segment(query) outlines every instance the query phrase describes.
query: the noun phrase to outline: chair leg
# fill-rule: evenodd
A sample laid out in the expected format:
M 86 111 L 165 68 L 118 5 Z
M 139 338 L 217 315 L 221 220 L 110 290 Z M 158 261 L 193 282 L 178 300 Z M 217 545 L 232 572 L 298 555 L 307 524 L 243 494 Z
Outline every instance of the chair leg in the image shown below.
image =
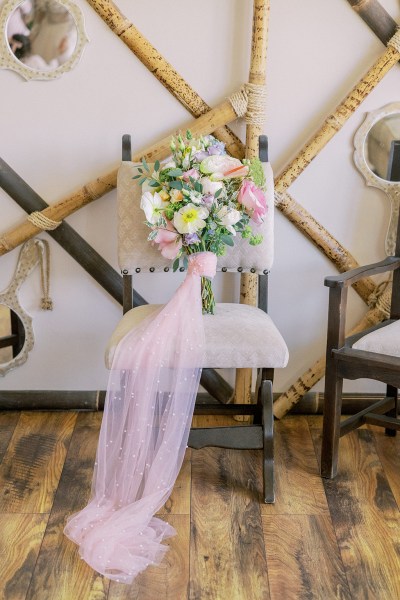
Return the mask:
M 342 401 L 342 395 L 343 379 L 337 376 L 335 367 L 331 365 L 331 368 L 327 370 L 325 386 L 323 426 L 321 460 L 321 473 L 322 477 L 330 479 L 335 477 L 337 473 L 338 457 L 340 430 L 340 421 Z
M 272 381 L 268 380 L 264 380 L 261 384 L 261 388 L 260 392 L 263 409 L 263 476 L 264 498 L 265 503 L 275 503 L 274 469 L 274 450 L 273 439 L 274 427 L 273 402 Z
M 389 416 L 394 418 L 398 418 L 398 389 L 395 387 L 388 385 L 387 388 L 387 395 L 388 397 L 392 397 L 395 399 L 395 403 L 394 408 L 387 413 L 387 416 Z M 385 428 L 385 434 L 388 436 L 392 437 L 396 436 L 397 431 L 394 429 L 389 428 Z

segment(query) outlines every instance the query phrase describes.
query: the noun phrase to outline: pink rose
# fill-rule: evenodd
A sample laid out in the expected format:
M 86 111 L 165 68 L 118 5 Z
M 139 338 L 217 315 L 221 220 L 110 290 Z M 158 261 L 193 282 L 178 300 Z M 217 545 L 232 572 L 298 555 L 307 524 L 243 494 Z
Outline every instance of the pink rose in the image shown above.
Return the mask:
M 248 180 L 243 180 L 241 188 L 238 197 L 238 202 L 246 208 L 246 211 L 249 215 L 256 223 L 261 224 L 267 211 L 266 198 L 263 192 L 252 182 Z
M 195 180 L 199 179 L 200 175 L 199 171 L 196 169 L 193 168 L 189 170 L 184 172 L 182 177 L 185 182 L 189 182 L 190 181 L 190 177 Z
M 154 241 L 159 244 L 159 248 L 163 257 L 172 260 L 176 258 L 182 246 L 182 241 L 181 237 L 177 232 L 170 221 L 167 220 L 167 229 L 158 229 L 157 234 Z

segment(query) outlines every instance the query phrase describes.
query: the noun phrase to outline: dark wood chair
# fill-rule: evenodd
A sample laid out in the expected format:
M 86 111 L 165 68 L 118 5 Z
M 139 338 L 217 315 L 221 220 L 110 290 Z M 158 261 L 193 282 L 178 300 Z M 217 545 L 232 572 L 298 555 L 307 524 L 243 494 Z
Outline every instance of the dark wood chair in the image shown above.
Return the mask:
M 324 407 L 321 471 L 322 477 L 333 478 L 337 473 L 339 438 L 366 423 L 385 427 L 387 435 L 396 435 L 396 430 L 400 429 L 400 422 L 397 418 L 398 414 L 398 389 L 400 385 L 400 219 L 399 217 L 395 254 L 380 262 L 351 270 L 341 275 L 325 278 L 325 284 L 329 288 L 329 300 Z M 394 270 L 391 301 L 390 318 L 358 334 L 345 339 L 345 330 L 347 295 L 349 287 L 362 278 Z M 386 397 L 364 410 L 341 421 L 342 388 L 343 378 L 348 379 L 366 378 L 381 381 L 387 385 Z
M 213 368 L 256 368 L 258 373 L 254 404 L 229 404 L 221 402 L 220 393 L 214 394 L 214 402 L 205 403 L 198 398 L 194 414 L 252 415 L 254 419 L 252 425 L 203 428 L 191 428 L 188 445 L 196 449 L 211 446 L 240 449 L 263 449 L 263 482 L 264 500 L 268 503 L 274 502 L 273 407 L 272 385 L 275 368 L 284 367 L 289 359 L 286 344 L 267 313 L 268 271 L 272 262 L 273 244 L 273 180 L 272 171 L 268 165 L 267 183 L 269 191 L 269 206 L 267 232 L 270 237 L 269 248 L 261 248 L 261 253 L 251 248 L 241 248 L 239 243 L 218 262 L 217 270 L 223 273 L 229 271 L 258 273 L 258 308 L 240 304 L 217 304 L 215 316 L 204 315 L 207 363 L 203 372 L 214 373 Z M 122 163 L 118 176 L 119 249 L 119 264 L 124 278 L 124 315 L 114 331 L 106 351 L 106 366 L 110 368 L 115 347 L 134 321 L 143 318 L 153 310 L 155 305 L 140 305 L 133 308 L 132 275 L 147 272 L 156 274 L 170 271 L 170 263 L 147 241 L 148 231 L 139 208 L 141 189 L 135 189 L 132 178 L 137 172 L 137 165 L 131 162 L 130 135 L 123 137 Z M 260 158 L 263 163 L 268 161 L 266 136 L 260 136 Z M 239 339 L 234 343 L 228 329 L 240 332 Z M 216 337 L 218 349 L 215 349 Z M 212 344 L 207 343 L 212 337 Z M 229 328 L 226 319 L 230 320 Z

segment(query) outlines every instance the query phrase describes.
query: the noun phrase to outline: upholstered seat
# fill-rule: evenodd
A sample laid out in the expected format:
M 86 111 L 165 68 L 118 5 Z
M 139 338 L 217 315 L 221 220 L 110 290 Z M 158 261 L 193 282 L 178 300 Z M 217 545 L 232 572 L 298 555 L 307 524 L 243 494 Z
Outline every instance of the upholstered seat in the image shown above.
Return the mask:
M 204 320 L 206 339 L 206 358 L 204 367 L 225 368 L 247 367 L 252 368 L 280 368 L 285 367 L 288 361 L 288 349 L 280 333 L 274 324 L 270 316 L 260 309 L 252 306 L 230 303 L 216 304 L 216 315 L 204 315 Z M 114 331 L 108 344 L 105 355 L 106 365 L 110 369 L 117 344 L 133 327 L 161 306 L 152 304 L 137 307 L 132 309 L 125 314 Z
M 400 357 L 400 321 L 396 321 L 396 322 L 389 324 L 366 335 L 353 344 L 352 348 L 365 351 L 398 357 Z

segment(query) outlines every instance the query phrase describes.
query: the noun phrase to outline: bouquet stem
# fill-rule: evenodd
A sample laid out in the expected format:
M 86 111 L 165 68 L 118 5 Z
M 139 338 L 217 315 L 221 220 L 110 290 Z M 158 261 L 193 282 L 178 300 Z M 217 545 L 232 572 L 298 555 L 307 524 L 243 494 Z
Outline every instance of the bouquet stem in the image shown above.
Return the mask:
M 212 284 L 211 280 L 205 277 L 201 277 L 201 288 L 202 306 L 202 310 L 203 314 L 214 314 L 215 306 L 215 300 L 214 295 L 212 289 Z

